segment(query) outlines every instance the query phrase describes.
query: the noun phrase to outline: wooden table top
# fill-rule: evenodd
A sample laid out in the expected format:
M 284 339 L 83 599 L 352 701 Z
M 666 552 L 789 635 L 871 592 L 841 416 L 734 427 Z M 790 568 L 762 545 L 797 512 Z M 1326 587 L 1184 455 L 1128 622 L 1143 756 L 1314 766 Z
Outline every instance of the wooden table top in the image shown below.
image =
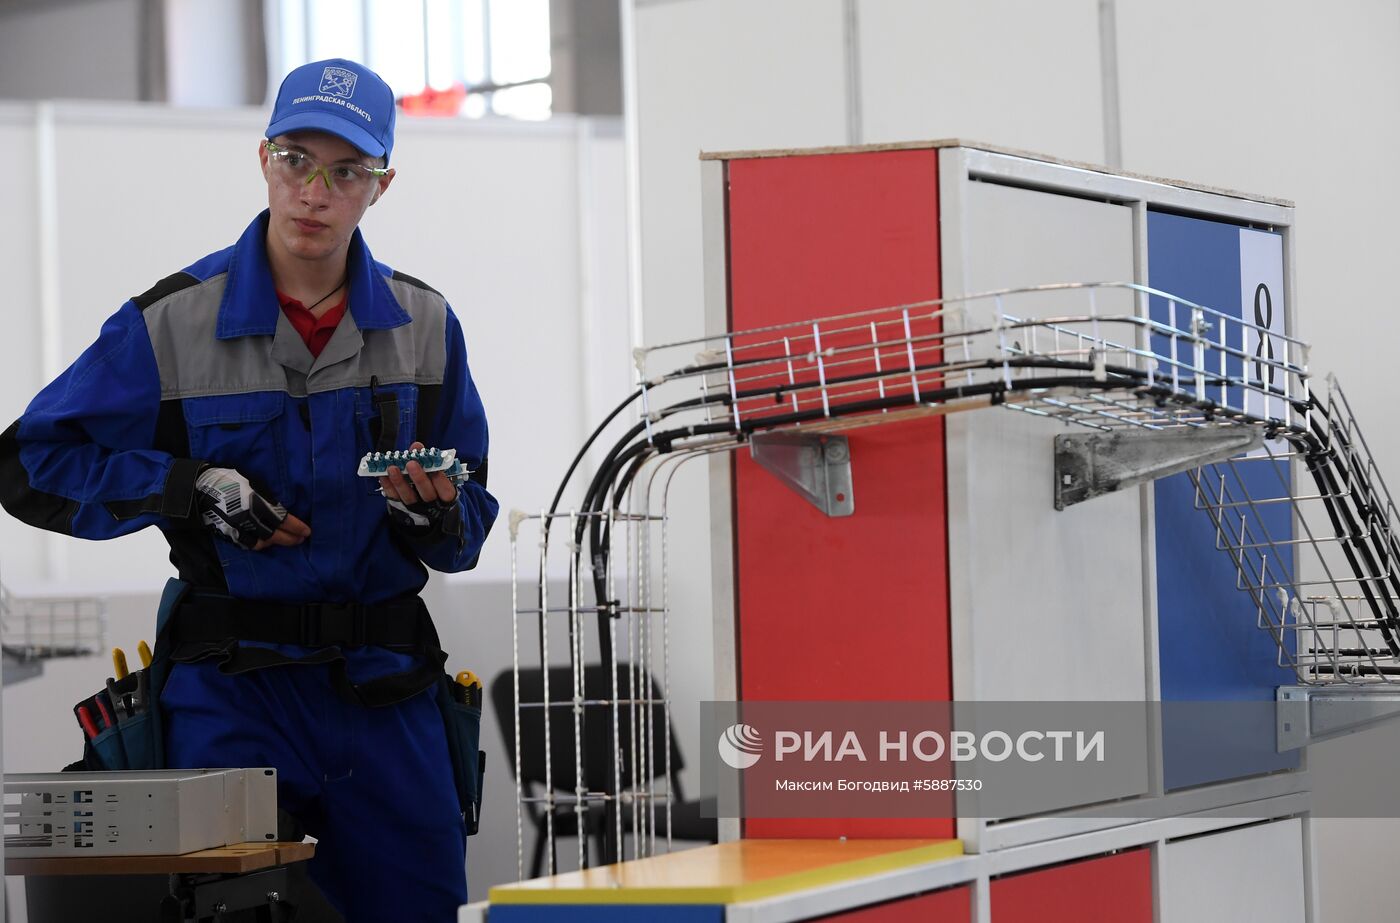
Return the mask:
M 9 875 L 132 875 L 198 873 L 244 873 L 310 859 L 314 854 L 315 844 L 307 842 L 250 842 L 203 850 L 181 855 L 113 856 L 77 856 L 5 857 L 5 873 Z

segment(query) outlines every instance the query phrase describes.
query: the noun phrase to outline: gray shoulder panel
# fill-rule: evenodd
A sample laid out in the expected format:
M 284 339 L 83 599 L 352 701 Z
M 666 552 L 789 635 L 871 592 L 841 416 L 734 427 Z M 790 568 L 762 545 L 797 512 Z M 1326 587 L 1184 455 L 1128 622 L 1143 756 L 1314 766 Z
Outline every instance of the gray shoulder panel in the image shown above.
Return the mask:
M 274 355 L 274 336 L 255 335 L 219 340 L 215 330 L 227 276 L 221 274 L 198 284 L 182 288 L 145 307 L 143 315 L 160 374 L 162 399 L 280 390 L 294 395 L 369 385 L 372 377 L 384 384 L 409 382 L 421 385 L 441 384 L 445 375 L 447 305 L 443 296 L 415 281 L 398 278 L 384 280 L 413 321 L 388 330 L 337 331 L 362 341 L 357 351 L 351 345 L 347 357 L 306 374 L 304 369 L 291 374 Z M 353 319 L 348 316 L 342 325 L 353 329 Z
M 441 384 L 445 375 L 447 302 L 442 295 L 416 281 L 411 282 L 396 274 L 394 278 L 385 280 L 394 296 L 412 319 L 411 323 L 391 330 L 366 331 L 366 352 L 372 352 L 381 338 L 392 337 L 395 341 L 395 353 L 402 358 L 412 357 L 413 369 L 411 379 L 420 385 Z M 408 375 L 401 380 L 410 380 Z
M 220 341 L 214 332 L 227 276 L 220 274 L 196 285 L 181 289 L 147 306 L 143 315 L 159 369 L 162 400 L 215 394 L 284 389 L 286 381 L 284 372 L 270 357 L 270 337 L 245 337 Z

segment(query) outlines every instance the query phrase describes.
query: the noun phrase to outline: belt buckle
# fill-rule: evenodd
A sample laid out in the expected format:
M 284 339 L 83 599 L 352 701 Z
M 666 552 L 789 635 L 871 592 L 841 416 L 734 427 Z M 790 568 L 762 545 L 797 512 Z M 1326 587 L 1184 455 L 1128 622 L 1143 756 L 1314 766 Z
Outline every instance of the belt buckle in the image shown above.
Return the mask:
M 334 603 L 323 605 L 322 623 L 323 634 L 335 638 L 335 642 L 347 646 L 358 647 L 364 645 L 364 620 L 362 616 L 362 607 L 354 603 Z
M 307 605 L 303 610 L 304 632 L 309 646 L 321 646 L 336 645 L 354 647 L 363 646 L 365 629 L 361 606 L 355 603 L 323 603 Z
M 308 647 L 316 647 L 320 645 L 321 631 L 321 626 L 319 614 L 320 607 L 315 604 L 302 604 L 300 608 L 300 626 L 301 644 Z

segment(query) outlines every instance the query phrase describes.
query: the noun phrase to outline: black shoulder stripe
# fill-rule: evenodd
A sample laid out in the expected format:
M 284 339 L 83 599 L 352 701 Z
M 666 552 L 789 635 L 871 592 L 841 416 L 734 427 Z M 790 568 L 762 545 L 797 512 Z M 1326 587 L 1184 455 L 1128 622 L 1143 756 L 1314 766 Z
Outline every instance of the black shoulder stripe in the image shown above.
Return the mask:
M 416 278 L 396 270 L 392 272 L 391 278 L 396 281 L 400 281 L 421 289 L 428 291 L 443 297 L 441 293 L 424 282 Z
M 160 402 L 153 444 L 154 448 L 178 458 L 188 457 L 190 453 L 188 429 L 183 412 L 183 402 L 179 399 L 167 399 Z
M 21 462 L 18 435 L 19 421 L 15 421 L 0 437 L 0 505 L 13 516 L 23 522 L 42 529 L 71 535 L 73 519 L 80 505 L 74 500 L 35 489 L 30 482 L 29 474 Z
M 150 306 L 175 293 L 189 287 L 199 284 L 200 280 L 194 276 L 182 271 L 171 275 L 161 280 L 145 292 L 130 299 L 143 312 Z

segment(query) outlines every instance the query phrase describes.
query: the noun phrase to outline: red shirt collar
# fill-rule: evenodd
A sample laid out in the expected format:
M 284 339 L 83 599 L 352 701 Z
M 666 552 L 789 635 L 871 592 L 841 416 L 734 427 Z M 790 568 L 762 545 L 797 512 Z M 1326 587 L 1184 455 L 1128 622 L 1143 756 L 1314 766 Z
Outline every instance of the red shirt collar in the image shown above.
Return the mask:
M 318 357 L 330 339 L 345 313 L 348 302 L 348 294 L 318 318 L 299 301 L 278 290 L 277 295 L 282 310 L 314 357 Z

